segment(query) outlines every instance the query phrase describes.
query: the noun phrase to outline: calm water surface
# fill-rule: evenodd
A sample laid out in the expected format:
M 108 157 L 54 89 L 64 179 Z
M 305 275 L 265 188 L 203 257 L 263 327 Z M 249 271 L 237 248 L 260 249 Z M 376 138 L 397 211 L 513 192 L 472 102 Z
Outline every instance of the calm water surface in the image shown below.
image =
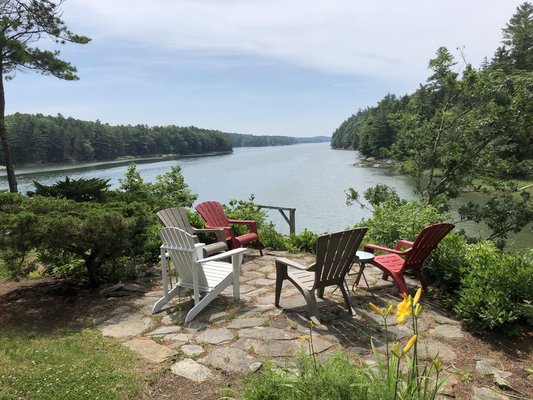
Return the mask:
M 186 182 L 198 196 L 197 203 L 208 200 L 216 200 L 226 204 L 230 199 L 248 200 L 254 194 L 256 204 L 296 208 L 296 229 L 299 233 L 306 228 L 317 233 L 345 229 L 370 216 L 370 212 L 355 205 L 347 207 L 345 190 L 352 186 L 361 193 L 379 183 L 388 185 L 396 189 L 402 199 L 415 199 L 412 185 L 408 177 L 390 175 L 388 169 L 376 168 L 361 168 L 353 165 L 360 160 L 357 152 L 331 149 L 329 143 L 271 147 L 236 148 L 233 154 L 160 161 L 137 161 L 137 169 L 145 181 L 154 181 L 156 177 L 170 171 L 171 166 L 179 164 Z M 33 179 L 45 184 L 51 184 L 67 176 L 73 179 L 95 177 L 109 179 L 113 188 L 119 187 L 119 179 L 124 179 L 128 162 L 86 165 L 74 167 L 72 165 L 54 166 L 54 170 L 45 171 L 41 169 L 22 168 L 16 170 L 20 192 L 34 190 Z M 509 246 L 515 248 L 532 248 L 533 236 L 527 229 L 509 239 Z M 281 233 L 288 233 L 288 226 L 277 210 L 269 210 L 268 215 Z M 479 234 L 480 226 L 457 223 L 458 228 L 464 228 L 471 234 Z M 454 201 L 456 208 L 468 200 L 480 201 L 466 196 Z M 5 174 L 0 174 L 0 189 L 8 189 Z
M 252 194 L 258 204 L 296 208 L 296 231 L 300 232 L 306 228 L 316 232 L 340 230 L 353 225 L 371 214 L 357 205 L 349 207 L 345 205 L 346 197 L 344 191 L 351 186 L 361 193 L 380 182 L 394 187 L 402 198 L 414 198 L 408 178 L 388 175 L 387 170 L 374 168 L 358 168 L 353 165 L 358 162 L 358 154 L 352 151 L 332 150 L 328 143 L 287 146 L 250 148 L 236 148 L 233 154 L 217 156 L 188 158 L 144 163 L 137 162 L 137 169 L 145 181 L 154 181 L 156 176 L 169 172 L 172 165 L 180 165 L 186 182 L 198 197 L 197 201 L 216 200 L 226 204 L 230 199 L 249 199 Z M 50 184 L 67 176 L 73 179 L 95 177 L 109 179 L 113 189 L 120 185 L 119 180 L 124 178 L 128 165 L 101 164 L 79 168 L 63 169 L 45 172 L 29 168 L 16 169 L 20 192 L 34 190 L 33 179 L 45 184 Z M 288 226 L 277 210 L 269 210 L 269 217 L 281 232 L 288 233 Z M 3 175 L 0 179 L 0 188 L 7 189 L 7 180 Z

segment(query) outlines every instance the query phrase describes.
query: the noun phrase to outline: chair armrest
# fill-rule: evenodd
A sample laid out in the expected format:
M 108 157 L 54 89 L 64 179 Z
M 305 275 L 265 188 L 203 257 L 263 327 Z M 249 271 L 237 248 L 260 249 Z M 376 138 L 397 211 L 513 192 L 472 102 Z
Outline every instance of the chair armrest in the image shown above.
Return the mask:
M 247 225 L 250 231 L 250 232 L 257 233 L 257 224 L 255 220 L 233 220 L 229 219 L 228 222 L 232 224 L 243 224 Z
M 276 258 L 275 261 L 290 267 L 302 270 L 307 270 L 307 267 L 296 262 L 285 258 Z
M 401 247 L 406 247 L 411 248 L 413 245 L 415 243 L 407 240 L 399 240 L 396 244 L 395 248 L 396 250 L 400 250 L 403 248 Z
M 406 254 L 410 249 L 403 251 L 392 249 L 385 247 L 373 244 L 368 244 L 364 246 L 364 251 L 372 253 L 376 250 L 401 255 Z
M 235 256 L 245 252 L 249 250 L 246 248 L 237 248 L 239 249 L 234 249 L 229 251 L 217 254 L 206 258 L 200 259 L 197 261 L 200 263 L 219 260 L 221 259 L 225 259 L 231 256 L 232 258 Z
M 192 229 L 195 234 L 198 233 L 212 233 L 216 235 L 217 241 L 221 242 L 225 242 L 226 241 L 225 236 L 225 232 L 223 228 L 205 228 L 201 229 L 192 227 Z

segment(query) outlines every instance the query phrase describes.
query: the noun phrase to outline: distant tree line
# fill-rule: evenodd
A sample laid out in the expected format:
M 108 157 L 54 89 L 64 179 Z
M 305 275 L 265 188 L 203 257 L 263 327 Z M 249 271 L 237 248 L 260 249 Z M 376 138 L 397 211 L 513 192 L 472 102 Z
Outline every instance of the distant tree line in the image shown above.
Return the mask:
M 251 147 L 272 146 L 289 145 L 296 144 L 296 138 L 292 137 L 284 136 L 272 136 L 262 135 L 258 136 L 249 134 L 228 133 L 234 147 Z
M 533 173 L 533 131 L 533 6 L 526 2 L 521 5 L 503 30 L 502 46 L 498 48 L 491 60 L 486 60 L 478 70 L 467 64 L 459 73 L 454 58 L 446 48 L 440 48 L 428 65 L 433 74 L 414 93 L 399 97 L 389 93 L 375 106 L 360 110 L 342 123 L 334 133 L 332 139 L 332 148 L 355 149 L 365 156 L 394 159 L 408 173 L 414 175 L 435 167 L 451 173 L 460 169 L 475 173 L 493 173 L 502 177 L 528 177 Z
M 112 126 L 105 123 L 84 121 L 72 118 L 65 118 L 61 115 L 55 116 L 34 115 L 17 113 L 6 117 L 6 123 L 10 132 L 13 157 L 16 164 L 41 163 L 60 163 L 110 160 L 126 156 L 139 157 L 164 154 L 177 154 L 182 155 L 232 151 L 232 143 L 228 135 L 220 131 L 201 129 L 193 126 L 189 127 L 168 126 L 124 125 Z
M 234 147 L 251 147 L 289 145 L 301 143 L 322 142 L 331 139 L 326 137 L 299 138 L 284 136 L 256 136 L 248 134 L 227 133 L 216 130 L 201 129 L 193 126 L 187 127 L 170 126 L 124 125 L 113 126 L 99 121 L 93 122 L 64 117 L 60 114 L 56 116 L 51 116 L 16 113 L 6 117 L 6 124 L 10 132 L 13 158 L 16 164 L 57 163 L 83 162 L 111 160 L 126 156 L 139 157 L 167 154 L 189 155 L 194 154 L 204 154 L 216 152 L 231 152 Z M 5 160 L 0 153 L 0 164 Z

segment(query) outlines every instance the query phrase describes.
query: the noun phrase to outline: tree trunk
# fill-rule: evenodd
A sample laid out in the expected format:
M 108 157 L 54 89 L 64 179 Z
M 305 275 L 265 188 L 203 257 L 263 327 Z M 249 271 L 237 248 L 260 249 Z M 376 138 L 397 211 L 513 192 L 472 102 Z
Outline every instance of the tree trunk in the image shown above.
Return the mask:
M 5 119 L 5 96 L 3 78 L 3 70 L 0 65 L 0 140 L 4 158 L 9 187 L 10 192 L 14 193 L 18 193 L 17 182 L 14 167 L 10 146 L 8 138 L 8 133 L 6 128 Z
M 100 263 L 97 257 L 92 249 L 90 252 L 84 259 L 86 266 L 89 280 L 90 288 L 96 288 L 99 286 L 100 282 L 97 271 L 99 271 Z

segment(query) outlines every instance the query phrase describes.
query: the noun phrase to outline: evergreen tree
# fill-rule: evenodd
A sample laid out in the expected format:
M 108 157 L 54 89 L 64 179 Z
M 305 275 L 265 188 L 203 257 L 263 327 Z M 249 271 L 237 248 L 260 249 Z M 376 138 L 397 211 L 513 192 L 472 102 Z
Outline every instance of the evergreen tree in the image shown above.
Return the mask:
M 60 51 L 42 50 L 32 45 L 46 38 L 57 44 L 64 44 L 68 42 L 82 44 L 88 43 L 90 38 L 77 35 L 68 30 L 61 17 L 61 8 L 62 0 L 56 3 L 48 0 L 5 0 L 0 3 L 0 138 L 9 185 L 10 192 L 17 192 L 17 184 L 5 120 L 5 96 L 3 79 L 13 79 L 17 70 L 29 70 L 67 80 L 78 80 L 75 67 L 59 58 Z

